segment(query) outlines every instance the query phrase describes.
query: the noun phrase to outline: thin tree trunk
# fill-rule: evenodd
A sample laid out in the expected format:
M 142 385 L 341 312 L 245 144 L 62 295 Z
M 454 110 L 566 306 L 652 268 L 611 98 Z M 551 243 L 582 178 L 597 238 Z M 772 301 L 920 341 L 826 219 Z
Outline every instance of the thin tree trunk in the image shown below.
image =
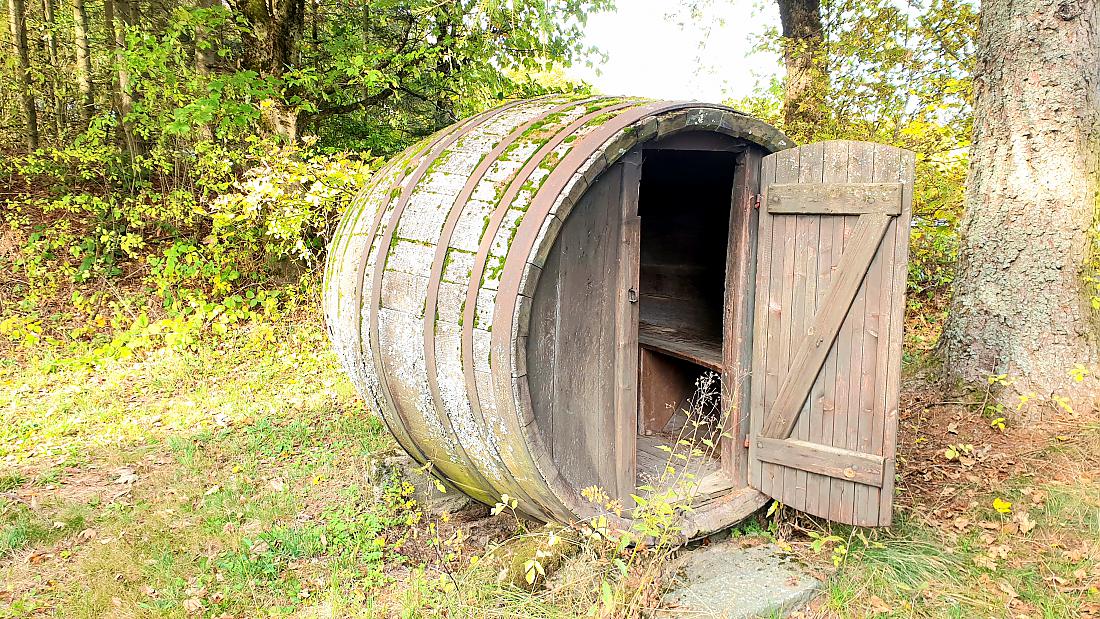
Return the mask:
M 115 103 L 126 148 L 132 158 L 144 153 L 144 143 L 134 130 L 133 121 L 128 118 L 134 108 L 134 98 L 130 76 L 125 57 L 127 31 L 129 26 L 134 24 L 134 13 L 131 2 L 127 0 L 105 0 L 105 19 L 114 49 L 117 82 L 113 82 Z
M 16 49 L 18 58 L 18 82 L 21 86 L 20 97 L 24 123 L 26 146 L 32 151 L 38 148 L 39 138 L 33 86 L 30 73 L 30 61 L 26 30 L 24 0 L 9 0 L 9 22 L 13 43 Z
M 231 0 L 232 6 L 246 21 L 249 27 L 242 35 L 243 50 L 242 63 L 245 67 L 252 69 L 265 76 L 279 77 L 293 65 L 293 60 L 298 57 L 297 48 L 305 26 L 305 0 L 279 0 L 271 5 L 247 0 Z M 264 113 L 265 122 L 272 131 L 292 142 L 297 141 L 303 118 L 299 111 L 281 101 L 272 100 Z
M 216 53 L 215 48 L 216 40 L 202 23 L 204 19 L 195 28 L 195 60 L 196 72 L 204 78 L 209 78 L 216 59 Z M 200 133 L 205 140 L 212 140 L 216 136 L 212 124 L 204 123 L 200 128 Z M 218 0 L 198 0 L 199 9 L 210 10 L 217 6 Z
M 80 97 L 78 104 L 80 114 L 86 127 L 94 115 L 94 101 L 88 28 L 88 18 L 84 0 L 72 0 L 72 7 L 74 23 L 74 41 L 76 61 L 75 69 Z
M 46 45 L 50 67 L 55 68 L 59 67 L 59 60 L 56 27 L 56 20 L 54 12 L 54 0 L 43 0 L 42 3 L 44 19 L 46 23 Z M 53 109 L 53 117 L 56 136 L 59 141 L 63 138 L 65 126 L 61 95 L 61 85 L 59 79 L 59 71 L 50 71 L 49 83 L 51 104 Z
M 1009 388 L 1021 395 L 1032 393 L 1043 399 L 1067 398 L 1079 409 L 1096 405 L 1098 356 L 1090 297 L 1099 296 L 1095 284 L 1088 285 L 1090 250 L 1097 242 L 1089 231 L 1097 217 L 1100 161 L 1100 4 L 1097 0 L 984 0 L 976 51 L 974 133 L 955 292 L 942 344 L 949 370 L 962 379 L 984 382 L 990 374 L 1007 374 L 1016 381 Z M 1069 374 L 1079 362 L 1092 376 L 1078 383 Z
M 783 108 L 784 130 L 797 141 L 807 141 L 812 138 L 815 129 L 824 118 L 825 94 L 827 86 L 827 76 L 823 28 L 820 11 L 820 0 L 778 0 L 782 29 L 782 44 L 786 75 Z

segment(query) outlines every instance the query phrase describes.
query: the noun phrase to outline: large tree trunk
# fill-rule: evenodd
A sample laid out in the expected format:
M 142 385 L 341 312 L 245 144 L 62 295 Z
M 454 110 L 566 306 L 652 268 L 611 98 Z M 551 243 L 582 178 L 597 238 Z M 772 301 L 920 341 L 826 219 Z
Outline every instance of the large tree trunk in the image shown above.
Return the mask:
M 820 0 L 778 0 L 782 29 L 782 43 L 786 75 L 783 108 L 784 131 L 797 141 L 806 141 L 812 138 L 815 127 L 819 126 L 824 117 L 824 102 L 827 85 L 827 70 L 824 37 L 820 12 Z
M 249 27 L 242 35 L 243 53 L 243 65 L 265 76 L 279 77 L 292 65 L 296 57 L 296 50 L 305 25 L 305 0 L 274 0 L 267 2 L 252 0 L 230 0 L 231 5 L 246 21 Z M 264 115 L 266 122 L 272 131 L 292 141 L 297 140 L 301 117 L 297 110 L 286 106 L 280 101 L 271 101 Z
M 30 71 L 30 63 L 26 29 L 24 0 L 8 0 L 10 30 L 17 55 L 18 83 L 21 89 L 20 98 L 26 134 L 25 139 L 28 149 L 32 151 L 38 148 L 39 139 L 36 108 Z
M 1016 380 L 1010 389 L 1048 399 L 1066 397 L 1078 407 L 1094 407 L 1098 355 L 1086 281 L 1092 238 L 1088 229 L 1096 221 L 1100 142 L 1100 13 L 1098 0 L 983 0 L 975 72 L 974 139 L 955 291 L 943 344 L 949 370 L 965 380 L 984 381 L 990 374 L 1007 374 Z M 1080 384 L 1070 377 L 1070 370 L 1079 362 L 1093 374 Z
M 76 64 L 75 69 L 80 97 L 78 104 L 80 114 L 86 127 L 94 115 L 94 106 L 88 26 L 88 18 L 84 0 L 72 0 L 72 7 L 74 23 L 74 40 Z

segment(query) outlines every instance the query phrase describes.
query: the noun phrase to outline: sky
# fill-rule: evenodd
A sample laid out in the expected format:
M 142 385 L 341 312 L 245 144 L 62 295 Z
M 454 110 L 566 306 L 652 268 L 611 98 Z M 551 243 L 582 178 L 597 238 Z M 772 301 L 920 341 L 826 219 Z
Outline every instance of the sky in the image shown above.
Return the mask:
M 782 68 L 774 54 L 752 51 L 756 36 L 769 26 L 778 26 L 778 13 L 773 1 L 754 7 L 754 0 L 713 0 L 703 19 L 698 21 L 677 19 L 677 12 L 683 13 L 684 0 L 618 0 L 615 12 L 590 16 L 586 31 L 587 43 L 601 49 L 607 56 L 607 61 L 594 68 L 579 66 L 568 71 L 570 75 L 593 84 L 601 93 L 612 95 L 631 95 L 665 99 L 717 102 L 750 94 L 757 80 L 764 84 Z

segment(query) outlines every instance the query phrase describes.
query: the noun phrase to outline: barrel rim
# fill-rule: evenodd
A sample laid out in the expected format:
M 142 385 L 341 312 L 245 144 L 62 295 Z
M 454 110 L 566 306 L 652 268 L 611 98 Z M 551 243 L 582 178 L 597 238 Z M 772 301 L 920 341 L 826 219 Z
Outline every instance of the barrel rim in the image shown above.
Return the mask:
M 598 177 L 634 149 L 656 139 L 690 131 L 712 131 L 751 142 L 772 153 L 795 145 L 782 132 L 761 120 L 726 106 L 694 102 L 655 102 L 626 111 L 583 139 L 546 180 L 528 209 L 528 215 L 517 232 L 505 263 L 494 310 L 492 348 L 495 359 L 491 369 L 495 383 L 510 385 L 511 395 L 496 404 L 513 408 L 503 416 L 521 419 L 520 411 L 526 409 L 533 412 L 525 366 L 516 361 L 527 354 L 525 343 L 531 316 L 530 309 L 544 261 L 572 210 Z M 564 479 L 544 440 L 542 428 L 532 421 L 520 426 L 521 434 L 543 481 L 566 507 L 584 520 L 603 514 L 625 528 L 630 519 L 611 514 L 579 496 L 578 489 Z M 686 514 L 682 523 L 682 532 L 689 536 L 701 535 L 748 516 L 766 503 L 766 495 L 746 485 L 708 504 L 707 508 Z

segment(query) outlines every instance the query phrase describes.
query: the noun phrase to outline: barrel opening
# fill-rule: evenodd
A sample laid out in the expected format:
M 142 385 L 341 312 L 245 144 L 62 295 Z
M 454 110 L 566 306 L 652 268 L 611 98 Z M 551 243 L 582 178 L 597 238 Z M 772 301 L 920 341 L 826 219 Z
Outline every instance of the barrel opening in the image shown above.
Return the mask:
M 732 188 L 738 153 L 727 150 L 697 150 L 685 139 L 681 148 L 644 148 L 638 207 L 640 221 L 639 316 L 639 404 L 636 464 L 638 486 L 699 483 L 695 493 L 728 490 L 735 485 L 722 466 L 720 452 L 722 417 L 723 329 Z M 685 483 L 685 473 L 690 473 L 692 483 Z

